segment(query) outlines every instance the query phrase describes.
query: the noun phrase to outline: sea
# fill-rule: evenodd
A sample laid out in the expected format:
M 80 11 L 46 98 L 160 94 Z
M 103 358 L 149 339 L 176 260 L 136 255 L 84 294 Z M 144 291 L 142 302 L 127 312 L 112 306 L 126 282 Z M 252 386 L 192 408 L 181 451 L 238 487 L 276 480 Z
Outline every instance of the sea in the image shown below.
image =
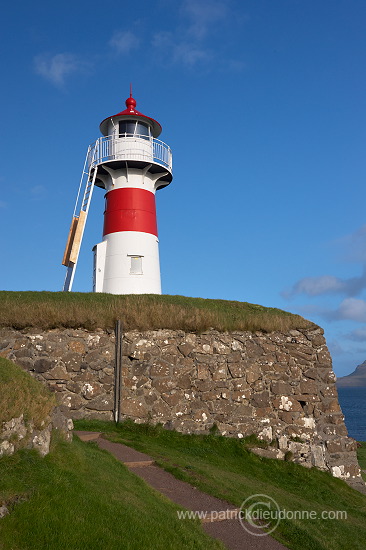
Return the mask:
M 349 436 L 359 441 L 366 441 L 366 387 L 340 387 L 338 390 L 339 402 L 343 413 L 345 417 L 345 423 L 348 430 Z

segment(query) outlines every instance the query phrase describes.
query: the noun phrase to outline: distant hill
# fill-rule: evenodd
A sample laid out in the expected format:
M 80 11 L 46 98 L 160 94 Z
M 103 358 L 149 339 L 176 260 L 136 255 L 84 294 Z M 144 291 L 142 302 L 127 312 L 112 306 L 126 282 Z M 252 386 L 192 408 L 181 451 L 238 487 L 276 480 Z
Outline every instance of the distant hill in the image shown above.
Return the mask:
M 337 387 L 366 387 L 366 360 L 362 364 L 358 365 L 354 371 L 350 374 L 346 376 L 340 377 L 337 380 Z

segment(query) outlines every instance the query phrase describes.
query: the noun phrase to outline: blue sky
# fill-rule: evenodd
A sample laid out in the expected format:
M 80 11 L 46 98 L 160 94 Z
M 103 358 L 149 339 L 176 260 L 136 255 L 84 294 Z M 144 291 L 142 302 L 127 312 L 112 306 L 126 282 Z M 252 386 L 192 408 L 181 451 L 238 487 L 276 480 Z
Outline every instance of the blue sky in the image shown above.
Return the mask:
M 174 180 L 169 187 L 158 192 L 157 201 L 163 293 L 238 300 L 277 307 L 301 314 L 324 327 L 337 375 L 347 374 L 366 358 L 366 212 L 365 208 L 366 90 L 366 2 L 359 0 L 163 0 L 51 2 L 19 0 L 2 8 L 1 57 L 1 185 L 0 210 L 2 227 L 0 288 L 7 290 L 61 290 L 65 269 L 60 265 L 87 146 L 99 137 L 99 121 L 123 109 L 131 81 L 138 110 L 162 123 L 161 139 L 173 149 Z M 74 286 L 77 291 L 92 290 L 92 246 L 102 239 L 103 191 L 95 189 Z

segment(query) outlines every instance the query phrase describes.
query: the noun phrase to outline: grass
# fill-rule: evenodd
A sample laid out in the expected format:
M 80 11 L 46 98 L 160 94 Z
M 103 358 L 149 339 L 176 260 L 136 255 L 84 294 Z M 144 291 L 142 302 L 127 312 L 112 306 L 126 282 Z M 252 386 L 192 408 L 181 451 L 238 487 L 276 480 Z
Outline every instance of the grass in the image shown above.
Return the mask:
M 250 446 L 255 444 L 252 437 L 249 441 L 212 435 L 189 435 L 163 429 L 159 426 L 145 425 L 138 425 L 128 421 L 116 426 L 112 423 L 96 421 L 81 420 L 76 422 L 78 429 L 101 431 L 105 433 L 109 439 L 129 445 L 154 457 L 158 464 L 178 477 L 219 498 L 224 499 L 239 507 L 246 497 L 257 494 L 264 494 L 273 498 L 282 510 L 295 511 L 300 510 L 316 512 L 318 519 L 283 519 L 273 534 L 279 541 L 292 550 L 325 550 L 364 549 L 366 537 L 366 496 L 352 489 L 344 482 L 316 469 L 307 469 L 294 463 L 262 458 L 250 452 Z M 322 511 L 346 511 L 347 519 L 339 520 L 321 519 Z
M 55 405 L 55 396 L 45 387 L 16 365 L 10 361 L 0 357 L 0 423 L 19 417 L 23 413 L 25 422 L 32 420 L 36 429 L 42 428 L 42 423 Z
M 197 522 L 192 520 L 180 521 L 177 517 L 178 507 L 151 489 L 141 480 L 108 453 L 99 449 L 96 445 L 83 443 L 77 439 L 71 444 L 57 438 L 52 441 L 52 450 L 45 458 L 41 458 L 36 451 L 23 450 L 10 457 L 0 458 L 0 502 L 6 502 L 12 512 L 0 520 L 0 550 L 122 550 L 162 550 L 183 548 L 189 550 L 223 550 L 223 546 L 206 535 Z
M 98 293 L 30 292 L 20 292 L 0 291 L 0 327 L 12 327 L 16 329 L 23 329 L 33 327 L 44 329 L 62 328 L 113 329 L 117 319 L 121 319 L 125 330 L 135 329 L 144 330 L 166 329 L 202 332 L 210 328 L 222 331 L 255 331 L 259 330 L 267 332 L 315 327 L 315 325 L 301 317 L 278 309 L 242 302 L 163 295 L 114 295 Z
M 359 447 L 357 452 L 359 464 L 361 468 L 362 471 L 363 469 L 362 475 L 365 481 L 366 481 L 366 442 L 360 442 L 361 447 Z

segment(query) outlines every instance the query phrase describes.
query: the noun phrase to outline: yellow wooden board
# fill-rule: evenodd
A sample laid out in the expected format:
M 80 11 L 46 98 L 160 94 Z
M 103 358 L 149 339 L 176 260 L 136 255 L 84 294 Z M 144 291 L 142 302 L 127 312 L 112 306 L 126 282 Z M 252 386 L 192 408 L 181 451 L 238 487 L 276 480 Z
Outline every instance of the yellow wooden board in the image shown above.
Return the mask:
M 72 221 L 67 242 L 63 259 L 62 264 L 68 267 L 72 263 L 76 263 L 79 251 L 84 227 L 86 218 L 86 213 L 81 210 L 79 216 L 80 217 L 74 217 Z

